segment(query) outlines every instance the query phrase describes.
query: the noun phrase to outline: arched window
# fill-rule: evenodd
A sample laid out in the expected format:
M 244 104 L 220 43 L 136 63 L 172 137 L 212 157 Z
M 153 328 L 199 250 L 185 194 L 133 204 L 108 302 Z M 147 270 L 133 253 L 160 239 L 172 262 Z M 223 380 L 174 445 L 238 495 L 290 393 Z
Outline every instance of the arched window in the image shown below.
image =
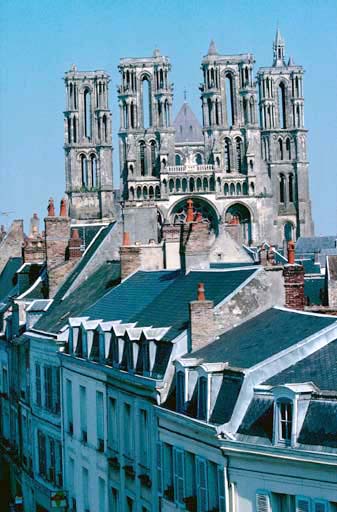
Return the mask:
M 175 165 L 180 166 L 181 164 L 181 156 L 178 154 L 176 154 L 175 157 Z
M 280 203 L 285 203 L 285 178 L 283 174 L 280 174 Z
M 138 186 L 137 189 L 137 199 L 140 199 L 142 194 L 141 191 L 141 187 Z
M 226 197 L 229 193 L 229 186 L 226 182 L 224 185 L 224 194 Z
M 130 187 L 129 196 L 129 198 L 131 201 L 134 200 L 134 188 L 132 187 Z
M 135 105 L 133 101 L 130 105 L 130 110 L 131 124 L 131 128 L 135 128 Z
M 183 177 L 182 184 L 182 191 L 185 192 L 187 191 L 187 180 L 184 178 Z
M 169 104 L 167 100 L 166 100 L 164 104 L 165 118 L 165 126 L 168 127 L 169 127 L 170 123 L 169 108 Z
M 171 179 L 169 181 L 169 190 L 171 194 L 174 190 L 174 181 L 175 180 Z
M 299 80 L 297 76 L 296 75 L 295 81 L 295 85 L 296 97 L 299 97 Z
M 248 186 L 246 182 L 244 182 L 242 187 L 242 191 L 243 195 L 248 195 Z M 253 187 L 253 191 L 254 190 L 254 186 L 252 183 Z
M 214 176 L 211 176 L 210 181 L 210 191 L 213 192 L 215 191 L 215 181 Z
M 202 165 L 202 157 L 200 153 L 197 153 L 195 156 L 195 161 L 197 165 Z
M 203 190 L 206 192 L 208 189 L 208 181 L 206 177 L 203 179 Z
M 194 177 L 190 178 L 189 182 L 189 186 L 190 192 L 193 192 L 194 190 L 194 178 L 192 178 Z
M 76 117 L 73 117 L 73 142 L 76 143 L 77 141 L 77 122 Z
M 202 189 L 202 183 L 201 178 L 197 178 L 196 187 L 198 192 L 200 192 Z
M 241 195 L 241 184 L 239 183 L 237 183 L 236 190 L 236 192 L 238 196 Z
M 215 124 L 217 125 L 221 124 L 219 122 L 219 102 L 220 101 L 216 100 L 215 105 Z
M 250 107 L 250 123 L 252 123 L 252 125 L 255 121 L 255 102 L 253 96 L 252 98 L 251 96 L 249 105 Z
M 157 185 L 155 188 L 155 198 L 158 199 L 160 198 L 160 187 Z
M 96 188 L 97 186 L 97 160 L 95 156 L 96 155 L 91 155 L 90 160 L 91 181 L 92 187 Z
M 103 131 L 104 141 L 107 142 L 107 118 L 105 114 L 104 113 L 102 120 L 103 127 Z
M 150 127 L 152 125 L 151 112 L 151 88 L 149 79 L 145 76 L 142 80 L 142 105 L 143 113 L 142 111 L 143 117 L 143 127 L 146 128 Z
M 286 96 L 285 83 L 281 82 L 278 89 L 279 119 L 279 124 L 280 128 L 285 129 L 286 127 Z
M 153 186 L 150 186 L 149 189 L 149 199 L 153 199 L 154 197 L 154 190 Z
M 224 144 L 224 160 L 225 170 L 227 173 L 231 172 L 231 163 L 230 144 L 230 140 L 226 138 Z
M 85 137 L 90 138 L 91 138 L 91 93 L 89 89 L 85 89 L 84 94 L 84 127 Z
M 290 160 L 291 158 L 291 147 L 290 140 L 288 137 L 286 140 L 286 151 L 287 159 Z
M 72 83 L 70 83 L 69 90 L 69 108 L 72 109 L 73 107 L 73 87 Z
M 277 405 L 278 420 L 277 424 L 278 430 L 278 442 L 285 443 L 283 444 L 289 445 L 291 442 L 293 423 L 293 404 L 291 400 L 286 399 L 278 400 Z
M 146 152 L 145 142 L 143 141 L 142 140 L 139 144 L 140 163 L 141 176 L 145 176 L 147 172 L 146 165 L 146 156 L 145 152 Z
M 288 181 L 289 191 L 289 202 L 293 203 L 294 201 L 294 187 L 293 178 L 293 174 L 289 174 Z
M 128 107 L 126 103 L 127 102 L 123 102 L 123 124 L 125 129 L 128 129 Z
M 153 139 L 150 143 L 150 148 L 151 166 L 151 171 L 153 176 L 157 175 L 156 174 L 156 143 Z
M 298 104 L 296 107 L 296 126 L 299 127 L 301 126 L 300 115 L 300 108 Z
M 160 81 L 159 84 L 159 88 L 163 88 L 164 86 L 163 70 L 161 68 L 160 70 L 159 77 Z
M 85 155 L 81 155 L 81 166 L 82 184 L 85 187 L 89 186 L 88 185 L 88 164 L 87 159 Z
M 244 118 L 244 122 L 247 123 L 249 122 L 248 112 L 248 108 L 247 107 L 248 103 L 246 99 L 247 98 L 243 98 L 243 108 Z
M 242 172 L 242 167 L 243 169 L 242 162 L 242 142 L 240 138 L 238 136 L 235 140 L 236 146 L 236 147 L 237 167 L 239 172 Z
M 69 117 L 67 120 L 67 124 L 68 140 L 69 145 L 71 142 L 71 120 Z
M 208 123 L 210 127 L 212 124 L 212 102 L 210 98 L 207 99 L 208 111 Z
M 228 72 L 225 76 L 226 88 L 226 104 L 227 118 L 228 126 L 231 126 L 235 124 L 234 113 L 234 91 L 233 76 L 229 73 Z
M 235 195 L 235 185 L 232 183 L 231 182 L 230 189 L 230 195 Z
M 179 178 L 175 180 L 177 181 L 176 182 L 175 187 L 177 192 L 179 192 L 181 188 L 181 182 Z
M 284 159 L 283 147 L 283 143 L 282 139 L 278 139 L 278 145 L 279 155 L 279 159 L 282 160 Z
M 143 199 L 146 200 L 147 200 L 148 196 L 148 191 L 146 186 L 144 187 L 143 188 Z

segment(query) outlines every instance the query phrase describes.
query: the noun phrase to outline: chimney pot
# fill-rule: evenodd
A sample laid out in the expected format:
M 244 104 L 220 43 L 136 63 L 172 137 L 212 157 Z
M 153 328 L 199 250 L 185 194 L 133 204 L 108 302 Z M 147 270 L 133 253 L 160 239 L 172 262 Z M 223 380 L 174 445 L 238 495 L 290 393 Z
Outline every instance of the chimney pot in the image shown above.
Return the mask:
M 193 222 L 194 218 L 193 211 L 193 201 L 192 199 L 188 199 L 187 202 L 187 211 L 186 222 Z
M 295 245 L 293 241 L 289 241 L 288 244 L 288 264 L 293 265 L 295 264 Z
M 198 285 L 197 296 L 197 300 L 200 301 L 205 301 L 205 288 L 203 283 L 199 283 Z
M 68 216 L 67 215 L 66 200 L 63 198 L 62 197 L 60 204 L 60 216 L 64 217 Z
M 129 232 L 124 231 L 123 234 L 123 241 L 122 245 L 124 246 L 128 246 L 131 245 L 130 242 L 130 237 Z
M 47 211 L 48 209 L 48 217 L 54 217 L 55 215 L 55 211 L 54 202 L 53 198 L 50 198 L 49 201 Z

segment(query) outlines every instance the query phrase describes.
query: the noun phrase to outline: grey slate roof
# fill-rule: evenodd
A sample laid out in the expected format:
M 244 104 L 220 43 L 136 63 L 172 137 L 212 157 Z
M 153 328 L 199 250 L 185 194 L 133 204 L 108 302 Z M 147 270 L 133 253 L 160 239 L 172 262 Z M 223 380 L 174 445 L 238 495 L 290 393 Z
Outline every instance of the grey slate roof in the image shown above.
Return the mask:
M 55 296 L 53 303 L 39 321 L 34 325 L 34 329 L 49 332 L 57 333 L 67 322 L 70 316 L 78 316 L 84 310 L 94 303 L 100 298 L 106 294 L 109 289 L 119 283 L 120 279 L 120 262 L 105 262 L 104 264 L 68 296 L 62 301 L 62 295 Z
M 318 331 L 336 322 L 336 318 L 317 316 L 272 308 L 220 336 L 212 343 L 183 357 L 194 357 L 210 363 L 215 362 L 228 362 L 231 367 L 248 368 L 295 344 Z
M 9 296 L 17 293 L 16 287 L 17 283 L 17 278 L 16 274 L 17 270 L 21 267 L 23 261 L 21 257 L 11 257 L 7 262 L 0 276 L 0 301 L 4 303 L 8 300 Z
M 175 141 L 178 143 L 188 142 L 203 143 L 203 136 L 201 126 L 195 115 L 187 102 L 184 102 L 181 108 L 178 113 L 174 122 L 174 127 L 176 131 Z
M 269 379 L 265 384 L 276 386 L 274 385 L 297 383 L 312 382 L 322 391 L 337 391 L 337 339 L 319 350 Z
M 301 237 L 297 239 L 296 246 L 296 255 L 303 254 L 312 254 L 316 252 L 319 252 L 326 249 L 336 249 L 336 254 L 337 252 L 336 243 L 337 235 L 333 236 L 323 236 L 305 237 Z
M 337 448 L 337 400 L 331 400 L 325 399 L 323 400 L 315 399 L 310 401 L 309 407 L 297 442 L 303 444 L 310 445 L 327 446 Z
M 244 268 L 239 270 L 225 271 L 192 271 L 185 275 L 179 271 L 139 271 L 112 290 L 92 307 L 82 312 L 81 316 L 88 316 L 92 319 L 101 319 L 105 321 L 120 320 L 124 322 L 137 322 L 137 326 L 171 327 L 164 337 L 165 340 L 172 340 L 188 328 L 189 316 L 189 302 L 196 299 L 198 282 L 204 282 L 207 299 L 213 300 L 215 305 L 231 293 L 257 270 Z
M 273 426 L 273 400 L 269 398 L 255 397 L 251 402 L 240 426 L 238 430 L 238 434 L 260 437 L 272 440 Z

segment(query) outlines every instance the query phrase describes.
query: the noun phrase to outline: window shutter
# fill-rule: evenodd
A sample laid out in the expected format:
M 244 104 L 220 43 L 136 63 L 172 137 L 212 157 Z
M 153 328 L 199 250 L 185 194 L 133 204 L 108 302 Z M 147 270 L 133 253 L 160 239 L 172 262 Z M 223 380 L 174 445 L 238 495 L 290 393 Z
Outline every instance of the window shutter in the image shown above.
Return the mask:
M 163 491 L 163 477 L 162 458 L 163 460 L 162 453 L 162 444 L 161 442 L 157 442 L 157 481 L 158 491 L 161 495 Z
M 261 491 L 256 494 L 256 508 L 257 512 L 269 512 L 271 511 L 270 504 L 270 498 L 268 493 L 266 492 Z
M 328 511 L 327 502 L 321 501 L 315 501 L 314 504 L 314 512 L 326 512 Z
M 225 490 L 224 475 L 224 468 L 219 466 L 218 465 L 217 472 L 217 481 L 218 485 L 217 486 L 218 490 L 218 494 L 219 512 L 226 512 Z
M 174 451 L 174 487 L 175 501 L 179 504 L 183 504 L 184 490 L 184 454 L 183 450 L 175 448 Z
M 310 503 L 308 499 L 306 498 L 297 498 L 296 501 L 296 512 L 310 512 Z
M 201 458 L 197 458 L 197 487 L 198 509 L 199 512 L 204 512 L 208 510 L 208 496 L 207 473 L 207 464 L 206 460 Z

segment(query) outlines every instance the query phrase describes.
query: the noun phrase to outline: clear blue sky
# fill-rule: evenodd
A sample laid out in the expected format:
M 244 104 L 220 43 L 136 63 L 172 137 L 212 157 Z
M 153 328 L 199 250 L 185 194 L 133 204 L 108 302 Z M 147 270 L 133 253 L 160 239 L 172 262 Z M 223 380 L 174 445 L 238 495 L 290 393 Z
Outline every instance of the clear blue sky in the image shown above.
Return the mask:
M 201 81 L 200 61 L 213 37 L 220 53 L 254 52 L 257 67 L 272 64 L 272 44 L 277 23 L 285 39 L 287 56 L 292 55 L 295 62 L 305 67 L 305 123 L 309 133 L 310 185 L 316 234 L 337 234 L 336 104 L 337 82 L 336 48 L 337 0 L 207 0 L 2 0 L 0 10 L 0 212 L 13 211 L 10 216 L 0 216 L 0 223 L 7 223 L 14 218 L 24 218 L 26 222 L 34 211 L 43 219 L 50 195 L 59 201 L 64 191 L 63 112 L 65 102 L 63 74 L 74 62 L 80 70 L 105 69 L 111 74 L 110 105 L 113 114 L 115 187 L 117 187 L 119 173 L 117 135 L 119 119 L 116 86 L 119 82 L 118 63 L 120 57 L 150 56 L 156 46 L 171 58 L 172 66 L 171 78 L 174 83 L 174 114 L 178 111 L 183 100 L 184 87 L 188 92 L 188 101 L 200 119 L 200 103 L 198 86 Z

